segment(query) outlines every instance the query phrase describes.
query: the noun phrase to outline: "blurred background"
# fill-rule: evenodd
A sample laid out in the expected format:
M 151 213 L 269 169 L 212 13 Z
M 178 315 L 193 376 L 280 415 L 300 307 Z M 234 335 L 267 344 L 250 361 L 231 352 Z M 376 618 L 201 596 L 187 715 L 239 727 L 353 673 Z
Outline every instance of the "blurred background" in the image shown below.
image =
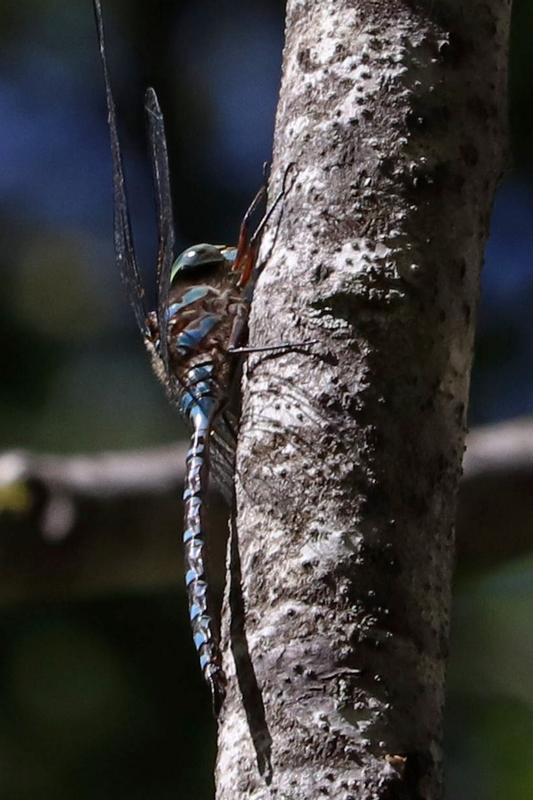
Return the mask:
M 185 432 L 154 381 L 113 261 L 111 171 L 103 85 L 90 0 L 65 3 L 60 0 L 3 0 L 0 18 L 0 176 L 2 377 L 0 400 L 0 448 L 65 453 L 134 448 L 176 442 Z M 0 593 L 0 796 L 17 800 L 140 798 L 211 797 L 215 727 L 190 641 L 177 545 L 170 552 L 168 585 L 150 564 L 138 579 L 99 582 L 76 544 L 42 543 L 36 532 L 33 570 L 25 557 L 9 565 L 18 582 Z M 149 288 L 155 247 L 154 208 L 144 132 L 143 93 L 146 85 L 156 85 L 165 113 L 173 179 L 178 250 L 195 241 L 233 241 L 244 208 L 260 183 L 262 161 L 269 159 L 280 74 L 284 4 L 279 0 L 160 0 L 152 3 L 106 0 L 104 7 L 109 55 L 126 164 L 136 243 Z M 533 562 L 526 549 L 521 557 L 460 563 L 457 580 L 447 716 L 448 797 L 459 800 L 533 797 Z M 533 36 L 533 3 L 515 0 L 511 58 L 511 109 L 513 156 L 496 198 L 483 280 L 471 405 L 472 427 L 530 414 L 533 407 L 533 223 L 533 87 L 530 43 Z M 56 576 L 53 550 L 62 546 L 76 568 Z M 106 535 L 104 512 L 100 548 L 117 549 Z M 13 497 L 0 516 L 15 518 Z M 172 508 L 170 525 L 179 528 L 179 512 Z

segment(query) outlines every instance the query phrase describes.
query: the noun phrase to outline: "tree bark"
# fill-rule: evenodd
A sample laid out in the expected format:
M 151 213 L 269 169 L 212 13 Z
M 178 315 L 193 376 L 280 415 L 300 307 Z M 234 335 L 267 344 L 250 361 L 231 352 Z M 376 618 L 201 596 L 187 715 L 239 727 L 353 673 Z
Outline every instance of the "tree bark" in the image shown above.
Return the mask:
M 278 189 L 288 164 L 294 162 L 294 182 L 284 201 L 283 216 L 265 238 L 260 256 L 268 262 L 255 290 L 249 340 L 255 346 L 319 340 L 318 345 L 249 356 L 245 372 L 243 409 L 237 465 L 237 520 L 232 533 L 230 582 L 223 627 L 229 695 L 220 721 L 216 792 L 219 800 L 248 798 L 374 800 L 398 798 L 433 800 L 442 796 L 441 731 L 457 487 L 461 469 L 478 284 L 492 198 L 504 157 L 506 73 L 510 0 L 386 0 L 288 0 L 282 87 L 277 117 L 271 198 Z

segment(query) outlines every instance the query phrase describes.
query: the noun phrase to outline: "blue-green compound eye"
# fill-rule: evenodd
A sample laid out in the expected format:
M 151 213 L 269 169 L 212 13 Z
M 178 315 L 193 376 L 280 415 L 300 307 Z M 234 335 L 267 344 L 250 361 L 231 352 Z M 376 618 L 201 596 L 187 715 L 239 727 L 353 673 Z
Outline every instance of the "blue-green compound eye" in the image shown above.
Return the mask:
M 225 263 L 226 259 L 223 252 L 227 248 L 224 246 L 217 246 L 205 243 L 190 247 L 181 253 L 172 265 L 170 278 L 172 283 L 177 277 L 191 278 L 197 269 L 215 267 Z

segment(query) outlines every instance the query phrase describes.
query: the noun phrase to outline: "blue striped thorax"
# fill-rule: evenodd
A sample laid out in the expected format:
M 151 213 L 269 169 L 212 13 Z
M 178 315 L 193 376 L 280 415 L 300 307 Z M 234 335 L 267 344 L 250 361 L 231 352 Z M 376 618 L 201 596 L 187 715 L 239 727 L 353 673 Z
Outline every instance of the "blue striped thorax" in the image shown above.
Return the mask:
M 239 286 L 240 273 L 234 269 L 237 247 L 201 243 L 188 248 L 179 255 L 171 267 L 166 306 L 160 312 L 163 325 L 160 331 L 156 314 L 149 315 L 150 341 L 156 373 L 167 387 L 181 412 L 197 430 L 203 420 L 210 420 L 226 397 L 235 368 L 235 362 L 228 353 L 236 321 L 246 316 L 248 302 Z M 169 370 L 163 369 L 161 363 L 160 333 L 167 337 Z
M 165 319 L 168 321 L 178 313 L 182 309 L 194 303 L 198 300 L 201 299 L 207 295 L 209 290 L 207 286 L 198 286 L 190 289 L 183 294 L 179 301 L 170 304 L 165 311 Z

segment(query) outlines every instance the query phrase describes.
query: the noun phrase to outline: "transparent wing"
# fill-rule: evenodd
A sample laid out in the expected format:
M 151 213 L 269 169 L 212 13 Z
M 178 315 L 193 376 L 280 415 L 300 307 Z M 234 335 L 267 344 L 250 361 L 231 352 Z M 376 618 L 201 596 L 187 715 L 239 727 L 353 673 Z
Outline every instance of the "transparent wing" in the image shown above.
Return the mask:
M 237 418 L 230 410 L 224 410 L 216 420 L 211 435 L 209 453 L 209 462 L 210 474 L 229 507 L 231 506 L 234 493 L 235 459 L 237 424 Z
M 94 0 L 94 6 L 100 54 L 103 68 L 111 145 L 113 174 L 114 212 L 114 238 L 115 258 L 123 281 L 127 289 L 130 302 L 133 308 L 137 323 L 143 335 L 147 335 L 148 331 L 146 319 L 147 315 L 144 300 L 144 290 L 135 255 L 125 183 L 122 155 L 118 136 L 115 105 L 110 82 L 106 53 L 102 12 L 100 0 Z
M 157 206 L 158 244 L 157 273 L 157 310 L 160 338 L 160 353 L 167 375 L 170 374 L 167 337 L 168 323 L 166 312 L 170 287 L 170 277 L 174 254 L 175 239 L 167 146 L 163 117 L 155 90 L 148 87 L 145 97 L 145 103 L 151 152 L 152 167 Z

